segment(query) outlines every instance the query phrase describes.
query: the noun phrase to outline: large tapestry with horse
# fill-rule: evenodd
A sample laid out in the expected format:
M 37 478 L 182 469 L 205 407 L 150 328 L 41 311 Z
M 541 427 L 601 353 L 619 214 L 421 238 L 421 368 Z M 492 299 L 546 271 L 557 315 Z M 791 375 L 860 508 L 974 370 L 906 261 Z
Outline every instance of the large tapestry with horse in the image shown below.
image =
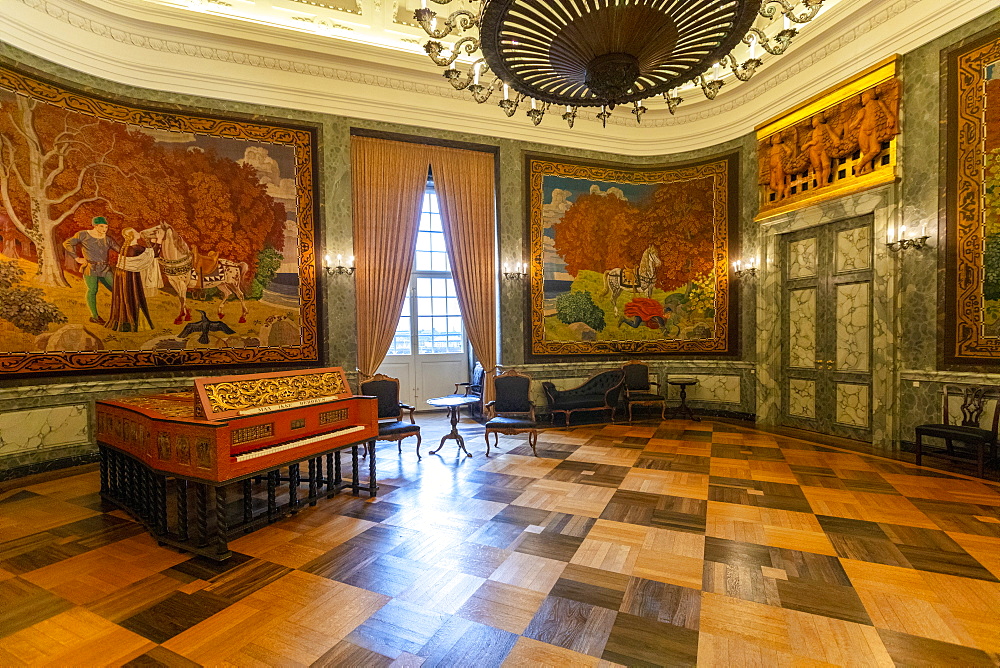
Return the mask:
M 315 133 L 312 129 L 146 109 L 66 89 L 13 69 L 0 67 L 0 375 L 168 367 L 318 362 L 313 190 Z
M 730 246 L 736 243 L 738 156 L 730 155 L 676 167 L 630 168 L 575 162 L 544 156 L 526 156 L 528 213 L 530 232 L 530 318 L 529 351 L 531 355 L 602 355 L 627 353 L 729 356 L 738 354 L 735 303 L 729 268 Z

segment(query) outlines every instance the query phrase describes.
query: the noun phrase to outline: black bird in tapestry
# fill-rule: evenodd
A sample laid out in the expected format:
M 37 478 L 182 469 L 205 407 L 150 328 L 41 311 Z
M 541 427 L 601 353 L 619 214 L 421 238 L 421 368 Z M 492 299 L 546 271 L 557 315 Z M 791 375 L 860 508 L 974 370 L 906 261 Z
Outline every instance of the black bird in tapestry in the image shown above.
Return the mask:
M 186 338 L 192 334 L 196 333 L 200 333 L 198 341 L 203 344 L 209 344 L 209 332 L 222 332 L 226 334 L 235 334 L 235 330 L 231 328 L 224 322 L 220 320 L 217 321 L 208 319 L 206 312 L 199 309 L 198 311 L 201 315 L 201 320 L 187 324 L 180 333 L 180 338 Z

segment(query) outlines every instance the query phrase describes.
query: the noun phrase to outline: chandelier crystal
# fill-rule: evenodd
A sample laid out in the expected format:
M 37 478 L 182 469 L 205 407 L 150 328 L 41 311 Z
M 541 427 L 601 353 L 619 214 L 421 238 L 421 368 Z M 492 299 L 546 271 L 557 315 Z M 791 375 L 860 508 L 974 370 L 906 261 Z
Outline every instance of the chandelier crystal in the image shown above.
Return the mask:
M 522 103 L 530 106 L 526 113 L 536 126 L 551 108 L 566 109 L 560 116 L 572 128 L 581 107 L 600 108 L 597 117 L 605 125 L 617 106 L 629 104 L 638 124 L 647 110 L 642 101 L 661 95 L 672 115 L 683 101 L 681 87 L 698 87 L 709 100 L 716 98 L 729 74 L 739 81 L 748 81 L 762 64 L 758 51 L 775 56 L 783 54 L 799 31 L 792 24 L 806 24 L 817 16 L 825 0 L 466 0 L 463 7 L 442 18 L 426 4 L 449 5 L 456 0 L 422 0 L 422 7 L 414 11 L 414 18 L 431 38 L 423 48 L 456 90 L 468 90 L 475 102 L 485 103 L 497 95 L 501 109 L 511 118 Z M 778 20 L 783 24 L 778 31 L 769 26 Z

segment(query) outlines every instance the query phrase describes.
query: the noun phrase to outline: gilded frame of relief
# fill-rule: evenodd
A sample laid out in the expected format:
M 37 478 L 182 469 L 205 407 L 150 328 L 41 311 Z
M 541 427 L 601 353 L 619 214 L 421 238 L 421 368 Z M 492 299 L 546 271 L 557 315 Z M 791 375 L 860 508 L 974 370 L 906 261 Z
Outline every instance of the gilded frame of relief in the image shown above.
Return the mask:
M 897 77 L 900 56 L 893 56 L 757 127 L 759 208 L 757 221 L 895 181 L 897 177 L 897 142 L 900 131 L 900 83 Z
M 1000 31 L 994 31 L 983 37 L 969 41 L 942 55 L 943 74 L 947 79 L 945 113 L 946 135 L 944 205 L 946 213 L 946 233 L 940 245 L 945 259 L 945 275 L 941 367 L 966 368 L 972 365 L 995 368 L 1000 362 Z
M 30 71 L 0 61 L 0 309 L 0 377 L 173 368 L 314 364 L 319 361 L 316 245 L 318 128 L 237 116 L 225 117 L 81 91 L 47 80 Z M 37 172 L 48 190 L 31 187 Z
M 739 356 L 736 285 L 730 259 L 738 252 L 739 154 L 728 154 L 686 164 L 640 168 L 607 163 L 582 162 L 554 156 L 525 154 L 530 298 L 526 346 L 528 357 L 541 361 L 556 356 L 678 355 L 720 358 Z

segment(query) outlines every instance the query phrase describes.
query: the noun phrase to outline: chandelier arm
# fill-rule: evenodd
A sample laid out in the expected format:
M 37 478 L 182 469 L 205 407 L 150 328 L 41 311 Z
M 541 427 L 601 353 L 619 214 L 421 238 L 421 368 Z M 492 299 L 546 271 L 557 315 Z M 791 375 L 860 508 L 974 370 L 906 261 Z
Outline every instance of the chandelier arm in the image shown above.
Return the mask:
M 757 69 L 762 63 L 761 59 L 751 58 L 746 61 L 739 63 L 733 54 L 729 54 L 723 61 L 723 65 L 728 65 L 733 74 L 739 81 L 746 82 L 754 75 Z
M 542 103 L 541 106 L 537 106 L 526 111 L 526 114 L 532 121 L 536 127 L 540 124 L 545 113 L 549 107 L 551 103 Z
M 697 79 L 697 82 L 707 99 L 714 100 L 724 84 L 724 82 L 720 80 L 707 81 L 704 74 L 700 74 Z
M 443 20 L 444 28 L 434 28 L 436 16 L 435 12 L 428 8 L 422 8 L 414 11 L 414 18 L 424 30 L 427 35 L 435 39 L 441 39 L 452 34 L 459 34 L 474 27 L 479 27 L 479 16 L 468 10 L 457 10 Z
M 786 51 L 790 44 L 792 39 L 798 34 L 797 30 L 793 28 L 784 29 L 772 38 L 770 38 L 760 29 L 755 27 L 750 29 L 747 36 L 744 40 L 746 42 L 750 33 L 756 35 L 758 44 L 768 53 L 772 55 L 781 55 Z
M 677 94 L 676 89 L 674 89 L 663 93 L 663 98 L 667 103 L 669 112 L 674 115 L 678 106 L 682 103 L 684 98 L 681 97 Z
M 567 122 L 569 128 L 572 129 L 574 125 L 577 114 L 579 107 L 577 106 L 571 106 L 568 111 L 562 114 L 562 119 Z
M 457 42 L 450 48 L 439 42 L 431 40 L 424 45 L 424 49 L 435 64 L 442 67 L 451 65 L 458 57 L 463 49 L 469 55 L 473 55 L 480 47 L 480 41 L 472 37 L 464 37 Z M 451 55 L 447 57 L 440 55 L 446 51 L 451 51 Z
M 804 11 L 800 14 L 794 14 L 795 6 L 788 0 L 765 0 L 759 11 L 760 16 L 770 19 L 775 19 L 779 5 L 781 8 L 781 13 L 791 21 L 797 23 L 807 23 L 813 19 L 819 12 L 822 7 L 824 0 L 802 0 L 802 4 Z

